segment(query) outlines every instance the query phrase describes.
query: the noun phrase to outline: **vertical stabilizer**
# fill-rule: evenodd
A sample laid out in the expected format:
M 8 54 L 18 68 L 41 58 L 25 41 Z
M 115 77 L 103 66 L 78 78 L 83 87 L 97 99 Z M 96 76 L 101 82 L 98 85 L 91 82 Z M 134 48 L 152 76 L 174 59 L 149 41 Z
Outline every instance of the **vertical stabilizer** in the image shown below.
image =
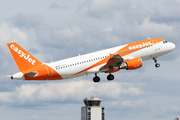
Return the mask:
M 19 69 L 21 72 L 31 68 L 38 65 L 42 64 L 42 62 L 41 62 L 33 56 L 19 45 L 15 42 L 11 43 L 9 43 L 7 44 L 11 52 L 11 53 L 13 56 Z

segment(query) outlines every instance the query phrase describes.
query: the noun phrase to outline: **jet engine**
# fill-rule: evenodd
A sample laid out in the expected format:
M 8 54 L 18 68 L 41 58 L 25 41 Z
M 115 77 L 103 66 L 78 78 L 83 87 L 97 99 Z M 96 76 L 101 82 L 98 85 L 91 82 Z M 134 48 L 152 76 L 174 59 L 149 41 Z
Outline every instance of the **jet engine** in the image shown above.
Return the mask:
M 137 69 L 142 67 L 142 59 L 140 58 L 133 58 L 135 59 L 128 60 L 123 63 L 120 65 L 120 69 L 133 70 Z

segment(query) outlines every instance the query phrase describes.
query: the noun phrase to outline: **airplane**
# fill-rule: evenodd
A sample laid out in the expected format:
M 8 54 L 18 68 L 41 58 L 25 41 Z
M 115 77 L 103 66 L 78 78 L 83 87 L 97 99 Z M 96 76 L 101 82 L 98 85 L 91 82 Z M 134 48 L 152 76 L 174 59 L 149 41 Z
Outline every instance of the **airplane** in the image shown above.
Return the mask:
M 62 60 L 56 62 L 46 63 L 41 62 L 15 42 L 9 43 L 7 44 L 13 57 L 14 57 L 16 63 L 20 71 L 14 75 L 8 76 L 12 79 L 23 80 L 57 80 L 68 79 L 85 75 L 91 74 L 95 74 L 95 77 L 93 79 L 94 82 L 100 82 L 100 77 L 96 74 L 103 72 L 108 73 L 107 78 L 110 81 L 114 79 L 114 75 L 112 73 L 116 72 L 123 69 L 128 70 L 135 70 L 142 67 L 144 60 L 153 59 L 155 63 L 155 67 L 160 67 L 160 65 L 157 61 L 157 57 L 167 54 L 175 49 L 175 44 L 169 42 L 164 39 L 160 38 L 151 38 L 153 39 L 148 38 L 148 39 L 136 42 L 115 47 L 87 54 L 81 55 L 74 57 Z

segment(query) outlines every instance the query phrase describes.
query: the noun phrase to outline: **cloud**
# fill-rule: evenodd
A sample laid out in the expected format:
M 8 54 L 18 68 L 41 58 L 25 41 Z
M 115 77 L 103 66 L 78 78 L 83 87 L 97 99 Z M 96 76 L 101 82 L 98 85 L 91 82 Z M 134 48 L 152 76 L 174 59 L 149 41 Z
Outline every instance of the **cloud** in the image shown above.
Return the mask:
M 14 16 L 10 19 L 9 20 L 9 21 L 13 21 L 12 22 L 15 26 L 19 28 L 23 28 L 27 29 L 36 28 L 42 25 L 44 21 L 43 22 L 42 16 L 36 14 L 32 14 L 26 13 L 27 14 L 23 13 L 19 13 L 21 14 L 18 14 Z
M 0 49 L 1 53 L 0 51 L 1 66 L 0 68 L 1 74 L 2 74 L 6 75 L 4 74 L 8 71 L 3 71 L 8 68 L 12 68 L 12 67 L 10 64 L 9 66 L 10 60 L 9 60 L 10 58 L 13 62 L 12 56 L 9 55 L 11 55 L 9 49 L 8 51 L 7 43 L 13 42 L 17 42 L 22 44 L 23 45 L 27 45 L 27 40 L 28 38 L 25 32 L 20 30 L 19 28 L 15 27 L 10 27 L 7 23 L 3 22 L 5 23 L 0 24 Z
M 3 103 L 17 103 L 21 104 L 38 101 L 47 101 L 45 102 L 52 101 L 66 101 L 70 100 L 81 101 L 86 97 L 93 95 L 100 95 L 101 97 L 111 99 L 109 100 L 115 99 L 119 99 L 124 96 L 138 96 L 143 95 L 143 91 L 138 87 L 134 87 L 134 84 L 120 83 L 116 82 L 106 83 L 102 83 L 96 84 L 91 81 L 80 80 L 80 81 L 57 82 L 44 83 L 38 84 L 24 84 L 18 87 L 16 87 L 15 91 L 7 92 L 0 92 L 0 101 Z M 126 105 L 125 103 L 122 103 L 122 105 Z
M 162 0 L 158 0 L 157 4 L 154 7 L 152 17 L 151 15 L 150 20 L 154 21 L 158 23 L 162 23 L 171 24 L 178 23 L 180 20 L 180 15 L 178 11 L 180 10 L 179 5 L 180 5 L 180 1 L 178 0 L 170 1 L 166 0 L 160 1 Z
M 130 25 L 141 24 L 144 20 L 145 19 L 150 16 L 151 13 L 149 9 L 147 9 L 147 7 L 139 1 L 135 2 L 137 3 L 135 5 L 132 1 L 126 0 L 88 0 L 89 1 L 82 2 L 78 7 L 77 12 L 87 18 L 94 18 L 99 19 L 103 21 L 105 21 L 109 20 L 109 23 L 106 24 L 111 24 L 116 23 L 117 26 L 121 25 L 125 24 L 125 23 Z M 112 21 L 114 22 L 111 22 Z
M 114 18 L 114 13 L 115 11 L 119 11 L 123 12 L 123 8 L 129 9 L 128 8 L 130 7 L 129 2 L 122 0 L 119 1 L 115 0 L 90 0 L 83 2 L 80 4 L 79 4 L 77 11 L 79 12 L 83 12 L 89 16 L 96 18 L 101 19 L 105 17 L 106 18 Z
M 6 23 L 4 23 L 0 25 L 0 44 L 2 48 L 6 42 L 9 43 L 7 42 L 18 41 L 22 41 L 20 42 L 24 41 L 27 41 L 27 36 L 25 32 L 21 31 L 17 28 L 15 27 L 16 28 L 12 28 Z
M 13 101 L 9 98 L 12 96 L 12 93 L 8 92 L 3 92 L 1 93 L 0 94 L 0 101 L 2 102 L 6 102 L 4 103 L 8 102 L 12 102 Z
M 52 3 L 50 7 L 50 8 L 55 9 L 55 8 L 59 8 L 59 5 L 55 3 Z
M 70 9 L 66 6 L 59 6 L 58 4 L 54 3 L 52 3 L 50 7 L 51 9 L 55 9 L 59 8 L 63 10 L 67 10 Z

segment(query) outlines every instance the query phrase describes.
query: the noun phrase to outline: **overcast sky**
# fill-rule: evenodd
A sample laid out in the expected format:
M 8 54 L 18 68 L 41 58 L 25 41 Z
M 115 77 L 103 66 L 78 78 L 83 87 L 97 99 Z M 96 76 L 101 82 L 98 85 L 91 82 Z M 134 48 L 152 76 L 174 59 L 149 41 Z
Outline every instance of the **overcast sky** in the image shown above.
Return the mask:
M 3 120 L 75 120 L 81 120 L 81 107 L 84 106 L 83 99 L 92 95 L 102 98 L 102 104 L 105 108 L 105 116 L 106 120 L 129 120 L 133 119 L 138 120 L 174 120 L 174 118 L 180 116 L 180 80 L 179 67 L 180 55 L 179 51 L 180 41 L 180 0 L 102 0 L 14 0 L 16 1 L 8 0 L 3 1 L 1 0 L 0 5 L 0 96 L 0 118 Z M 83 54 L 113 47 L 136 41 L 147 39 L 148 37 L 153 38 L 163 38 L 176 44 L 176 49 L 172 52 L 164 56 L 158 58 L 158 62 L 162 65 L 159 69 L 155 68 L 154 60 L 148 60 L 143 62 L 143 67 L 134 71 L 128 71 L 124 70 L 114 73 L 115 77 L 115 81 L 106 81 L 107 74 L 103 73 L 99 74 L 101 78 L 100 83 L 93 83 L 92 79 L 94 75 L 90 75 L 72 79 L 59 81 L 25 81 L 11 80 L 5 76 L 19 72 L 18 68 L 6 44 L 10 42 L 16 42 L 26 49 L 41 61 L 46 62 L 55 61 Z

